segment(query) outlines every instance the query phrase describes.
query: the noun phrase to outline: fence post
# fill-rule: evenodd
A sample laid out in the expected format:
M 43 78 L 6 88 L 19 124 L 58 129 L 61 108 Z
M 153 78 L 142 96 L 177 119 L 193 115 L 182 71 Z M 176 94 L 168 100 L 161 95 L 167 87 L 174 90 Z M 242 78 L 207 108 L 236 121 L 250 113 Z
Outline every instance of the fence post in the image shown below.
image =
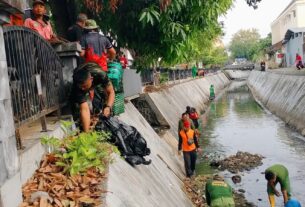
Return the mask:
M 175 84 L 176 76 L 176 70 L 173 70 L 173 81 Z
M 17 10 L 11 5 L 16 5 L 16 8 L 18 3 L 13 1 L 7 2 L 4 0 L 0 0 L 0 67 L 0 81 L 1 85 L 0 90 L 0 154 L 0 206 L 18 206 L 22 200 L 21 187 L 21 182 L 18 181 L 9 183 L 5 183 L 5 181 L 12 177 L 16 177 L 19 170 L 19 163 L 16 143 L 15 130 L 13 115 L 12 103 L 9 82 L 8 70 L 3 31 L 3 24 L 10 22 L 10 13 L 7 11 L 13 12 Z M 22 0 L 18 7 L 21 11 L 20 5 L 23 5 Z M 7 195 L 2 195 L 3 192 Z
M 0 185 L 9 176 L 14 175 L 17 171 L 19 166 L 18 159 L 16 144 L 15 131 L 11 101 L 11 97 L 10 90 L 9 81 L 7 64 L 5 48 L 4 43 L 3 28 L 1 23 L 4 23 L 9 20 L 9 17 L 0 11 L 0 81 L 1 85 L 0 92 L 0 118 L 1 116 L 0 123 Z
M 40 118 L 42 130 L 43 132 L 47 132 L 47 122 L 45 114 L 44 116 L 43 116 Z

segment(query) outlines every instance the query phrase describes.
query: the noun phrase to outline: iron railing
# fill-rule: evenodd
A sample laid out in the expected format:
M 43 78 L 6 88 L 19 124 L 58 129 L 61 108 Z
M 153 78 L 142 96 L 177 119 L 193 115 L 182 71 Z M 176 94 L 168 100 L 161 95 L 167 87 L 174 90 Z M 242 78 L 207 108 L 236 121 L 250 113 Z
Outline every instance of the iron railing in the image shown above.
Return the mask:
M 160 69 L 159 71 L 155 71 L 151 69 L 148 69 L 141 72 L 141 77 L 143 86 L 144 85 L 148 85 L 153 84 L 160 81 L 156 81 L 156 78 L 159 79 L 157 78 L 161 79 L 162 77 L 166 77 L 167 80 L 165 81 L 173 81 L 186 79 L 192 77 L 192 70 L 190 69 L 175 69 L 177 70 L 168 69 L 164 68 L 166 69 Z M 222 69 L 218 68 L 212 68 L 210 69 L 204 69 L 204 73 L 205 75 L 207 74 L 214 73 Z
M 40 118 L 45 121 L 45 115 L 60 109 L 61 104 L 63 104 L 65 99 L 62 69 L 63 66 L 59 57 L 48 42 L 43 39 L 39 34 L 25 27 L 10 26 L 8 27 L 4 27 L 4 32 L 5 48 L 6 52 L 11 93 L 15 124 L 17 128 L 26 123 Z M 45 131 L 46 129 L 46 123 L 42 121 L 42 126 Z

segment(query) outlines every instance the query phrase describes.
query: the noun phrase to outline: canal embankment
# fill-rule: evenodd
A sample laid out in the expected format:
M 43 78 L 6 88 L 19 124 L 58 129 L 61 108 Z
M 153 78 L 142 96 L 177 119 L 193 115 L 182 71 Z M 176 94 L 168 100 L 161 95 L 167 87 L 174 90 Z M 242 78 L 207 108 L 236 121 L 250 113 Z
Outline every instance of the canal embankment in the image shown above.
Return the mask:
M 151 151 L 151 155 L 147 158 L 153 160 L 151 164 L 147 166 L 142 165 L 134 167 L 130 166 L 126 161 L 114 154 L 114 161 L 109 168 L 104 198 L 106 205 L 111 207 L 120 206 L 192 206 L 192 202 L 186 194 L 184 188 L 184 169 L 182 156 L 177 156 L 177 123 L 186 106 L 189 105 L 195 107 L 199 112 L 204 112 L 210 103 L 209 98 L 209 89 L 211 85 L 214 85 L 216 96 L 231 82 L 224 73 L 219 72 L 205 77 L 191 80 L 178 84 L 170 85 L 157 92 L 141 94 L 139 98 L 143 98 L 148 108 L 155 116 L 158 122 L 170 128 L 163 133 L 158 134 L 149 121 L 141 109 L 142 107 L 137 108 L 133 103 L 134 98 L 127 98 L 128 102 L 125 103 L 125 112 L 119 116 L 119 119 L 137 128 L 146 140 Z M 35 157 L 37 161 L 27 159 L 26 164 L 31 166 L 31 170 L 26 170 L 27 174 L 22 180 L 16 178 L 20 186 L 24 183 L 34 170 L 43 153 L 34 153 L 33 147 L 27 150 Z M 36 145 L 43 151 L 41 144 L 37 141 Z M 8 206 L 17 206 L 9 202 Z M 12 195 L 7 201 L 12 201 Z M 16 189 L 10 188 L 10 192 Z M 19 199 L 14 203 L 20 203 Z M 24 168 L 20 169 L 23 173 Z
M 197 165 L 197 174 L 210 174 L 212 169 L 209 169 L 210 163 L 219 160 L 227 160 L 233 168 L 221 172 L 229 183 L 235 190 L 243 193 L 247 200 L 256 206 L 260 207 L 269 205 L 266 190 L 266 181 L 263 172 L 272 165 L 277 164 L 283 164 L 289 171 L 292 196 L 300 201 L 302 204 L 305 203 L 303 190 L 305 183 L 304 179 L 305 153 L 304 137 L 289 127 L 278 116 L 273 114 L 257 102 L 250 90 L 244 82 L 236 81 L 232 81 L 230 85 L 215 101 L 211 103 L 207 115 L 200 118 L 203 120 L 203 133 L 200 139 L 204 152 Z M 259 155 L 264 157 L 261 164 L 253 169 L 248 169 L 249 165 L 247 161 L 252 162 L 248 155 L 243 155 L 247 162 L 242 161 L 239 157 L 237 162 L 233 162 L 230 156 L 240 154 L 240 152 L 245 152 Z M 241 177 L 241 182 L 235 184 L 233 178 L 236 175 Z M 281 206 L 282 202 L 282 196 L 276 199 L 277 206 Z M 240 166 L 246 166 L 246 170 L 240 170 Z M 221 164 L 220 169 L 217 167 L 219 171 L 226 164 Z
M 224 70 L 224 73 L 227 75 L 229 79 L 234 80 L 244 80 L 248 78 L 250 73 L 252 72 L 249 70 Z
M 107 206 L 115 207 L 118 206 L 130 206 L 134 207 L 139 206 L 192 206 L 192 203 L 183 190 L 184 170 L 182 157 L 177 155 L 177 123 L 186 106 L 189 105 L 195 107 L 200 111 L 204 111 L 209 103 L 209 88 L 212 83 L 215 87 L 216 95 L 231 82 L 223 73 L 219 73 L 202 78 L 193 80 L 176 85 L 171 86 L 164 90 L 157 92 L 149 93 L 141 95 L 143 99 L 161 122 L 166 124 L 171 128 L 161 136 L 156 133 L 149 123 L 136 107 L 130 102 L 125 104 L 125 113 L 121 114 L 119 118 L 126 123 L 136 127 L 146 140 L 150 149 L 151 147 L 151 155 L 147 158 L 152 160 L 151 164 L 147 166 L 142 165 L 133 167 L 120 158 L 116 156 L 114 163 L 110 165 L 107 186 L 107 193 L 105 197 Z
M 299 75 L 284 74 L 280 73 L 266 72 L 252 71 L 249 77 L 248 81 L 248 85 L 256 99 L 270 111 L 279 117 L 287 123 L 291 127 L 297 130 L 303 135 L 305 135 L 305 76 Z

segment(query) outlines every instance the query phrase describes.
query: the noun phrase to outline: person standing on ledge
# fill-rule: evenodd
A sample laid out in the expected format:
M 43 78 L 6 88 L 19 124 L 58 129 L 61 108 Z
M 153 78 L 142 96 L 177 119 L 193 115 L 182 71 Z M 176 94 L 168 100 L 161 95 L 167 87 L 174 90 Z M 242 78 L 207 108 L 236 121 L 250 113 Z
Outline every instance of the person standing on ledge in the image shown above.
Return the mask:
M 87 20 L 88 19 L 86 14 L 82 13 L 81 12 L 78 16 L 75 24 L 68 28 L 68 40 L 71 42 L 80 42 L 81 39 L 84 33 L 84 30 L 85 24 Z
M 284 201 L 284 204 L 286 204 L 290 198 L 291 195 L 290 190 L 290 185 L 289 174 L 287 169 L 284 165 L 277 164 L 270 167 L 265 170 L 265 177 L 268 182 L 267 185 L 267 191 L 269 199 L 270 205 L 271 207 L 275 207 L 275 199 L 274 195 L 278 196 L 279 198 L 280 194 L 276 189 L 275 187 L 277 183 L 280 183 L 282 193 Z
M 45 16 L 47 12 L 45 4 L 45 2 L 41 0 L 34 0 L 32 5 L 33 7 L 32 14 L 33 14 L 31 18 L 27 18 L 24 23 L 24 26 L 31 29 L 35 31 L 46 40 L 50 42 L 51 43 L 56 43 L 61 41 L 56 37 L 56 36 L 53 31 L 52 27 L 49 21 L 47 16 Z

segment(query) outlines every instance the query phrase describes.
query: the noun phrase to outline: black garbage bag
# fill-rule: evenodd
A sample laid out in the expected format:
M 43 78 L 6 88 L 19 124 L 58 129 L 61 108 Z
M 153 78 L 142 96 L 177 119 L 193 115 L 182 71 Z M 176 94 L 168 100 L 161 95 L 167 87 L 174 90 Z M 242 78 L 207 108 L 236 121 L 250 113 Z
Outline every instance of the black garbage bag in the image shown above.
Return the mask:
M 107 118 L 103 116 L 99 116 L 99 121 L 96 125 L 95 130 L 100 131 L 105 130 L 103 131 L 108 131 L 112 133 L 111 142 L 117 146 L 122 155 L 128 163 L 133 166 L 141 164 L 147 165 L 151 163 L 151 160 L 146 161 L 144 157 L 150 154 L 150 150 L 147 146 L 147 142 L 137 130 L 135 127 L 126 124 L 115 117 L 111 117 Z

